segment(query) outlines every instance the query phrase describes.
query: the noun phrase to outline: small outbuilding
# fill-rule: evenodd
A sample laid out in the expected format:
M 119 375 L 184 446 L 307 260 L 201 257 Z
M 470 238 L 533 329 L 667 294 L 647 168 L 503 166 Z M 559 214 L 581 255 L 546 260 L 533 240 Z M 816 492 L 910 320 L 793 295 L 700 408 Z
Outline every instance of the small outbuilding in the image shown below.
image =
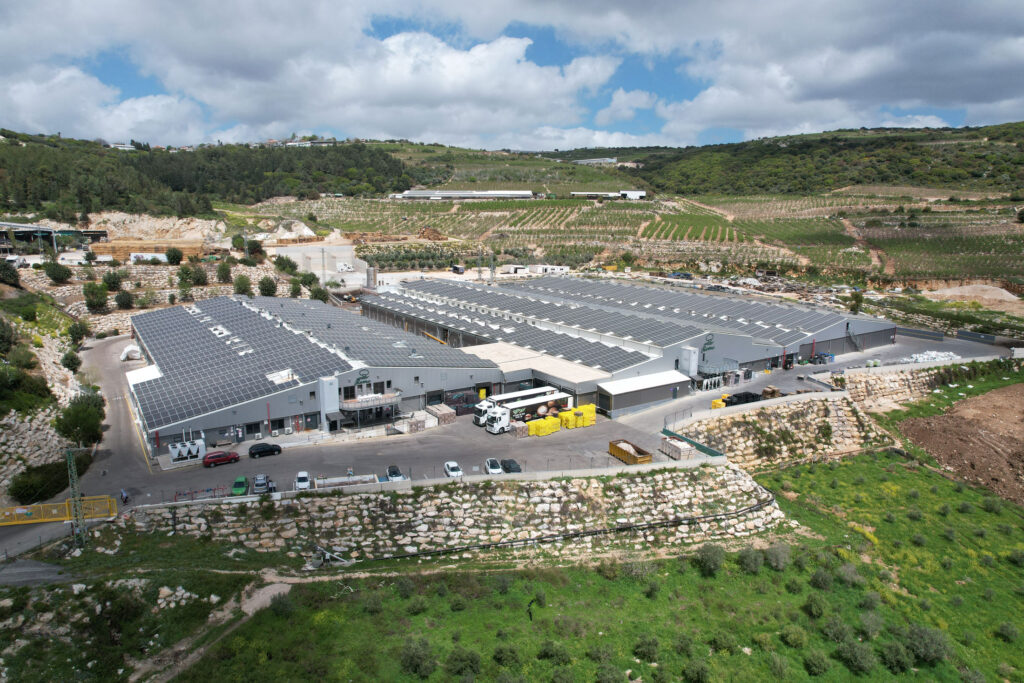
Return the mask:
M 655 404 L 685 396 L 690 392 L 690 377 L 675 370 L 669 370 L 656 373 L 598 383 L 598 408 L 610 417 L 615 418 L 625 414 L 649 407 Z

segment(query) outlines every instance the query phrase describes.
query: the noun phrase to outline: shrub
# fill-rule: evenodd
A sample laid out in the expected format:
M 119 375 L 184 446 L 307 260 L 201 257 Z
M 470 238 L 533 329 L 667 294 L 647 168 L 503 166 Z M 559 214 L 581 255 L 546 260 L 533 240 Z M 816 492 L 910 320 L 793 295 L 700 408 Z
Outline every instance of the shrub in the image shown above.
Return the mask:
M 241 274 L 235 277 L 233 285 L 234 293 L 240 295 L 252 296 L 252 290 L 251 281 L 249 277 L 243 274 Z
M 828 590 L 832 587 L 833 579 L 832 574 L 824 568 L 818 568 L 810 578 L 809 583 L 811 586 L 820 590 Z
M 851 640 L 848 640 L 840 644 L 836 651 L 836 655 L 847 667 L 852 672 L 856 674 L 865 674 L 870 672 L 877 665 L 877 660 L 871 646 Z
M 694 559 L 695 564 L 703 576 L 708 577 L 713 577 L 721 567 L 725 554 L 723 548 L 717 545 L 711 544 L 704 544 L 698 549 Z
M 859 631 L 867 640 L 873 640 L 881 631 L 883 627 L 883 619 L 874 611 L 861 614 L 860 619 Z
M 913 521 L 920 521 L 923 517 L 921 510 L 917 508 L 912 508 L 908 510 L 907 515 L 908 518 Z
M 783 642 L 788 646 L 797 649 L 802 649 L 807 645 L 808 637 L 806 631 L 798 625 L 792 624 L 787 624 L 782 628 L 780 636 Z
M 81 367 L 82 361 L 80 357 L 73 351 L 68 350 L 62 357 L 61 364 L 74 374 Z
M 595 683 L 622 683 L 625 679 L 624 673 L 616 667 L 608 663 L 602 663 L 597 670 L 595 678 Z
M 700 659 L 692 659 L 684 666 L 683 673 L 684 679 L 690 683 L 710 683 L 712 680 L 711 672 L 706 660 Z
M 288 257 L 289 256 L 277 256 L 273 261 L 275 268 L 289 275 L 296 275 L 298 271 L 298 266 L 295 261 Z
M 361 602 L 362 610 L 368 614 L 375 615 L 380 613 L 383 608 L 383 603 L 380 593 L 373 591 L 363 595 Z
M 400 657 L 401 670 L 405 673 L 425 679 L 429 677 L 436 668 L 436 661 L 428 641 L 422 638 L 417 640 L 409 640 L 402 649 Z
M 1002 622 L 997 628 L 995 632 L 996 636 L 1008 643 L 1013 643 L 1019 638 L 1019 631 L 1013 623 L 1009 622 Z
M 269 607 L 272 613 L 277 617 L 286 619 L 292 615 L 295 610 L 295 606 L 291 596 L 286 593 L 281 593 L 274 596 L 271 600 Z
M 89 335 L 90 331 L 88 324 L 80 321 L 76 321 L 69 326 L 67 332 L 72 344 L 77 345 L 85 338 Z
M 790 579 L 786 582 L 785 587 L 786 591 L 792 594 L 798 594 L 802 592 L 803 588 L 803 583 L 795 577 Z
M 862 609 L 873 610 L 877 608 L 881 601 L 880 595 L 874 591 L 866 591 L 862 597 L 859 605 Z
M 845 563 L 838 568 L 837 573 L 840 580 L 845 586 L 859 586 L 865 583 L 864 578 L 860 575 L 856 566 L 852 563 Z
M 415 593 L 415 587 L 411 579 L 405 576 L 401 576 L 396 580 L 395 585 L 396 591 L 402 599 L 408 599 Z
M 1018 567 L 1024 567 L 1024 551 L 1018 550 L 1012 550 L 1007 556 L 1007 560 L 1012 564 Z
M 951 511 L 951 507 L 947 504 L 943 504 L 938 511 L 940 515 L 944 517 L 949 515 Z
M 167 263 L 171 265 L 179 265 L 183 258 L 183 252 L 179 249 L 175 247 L 170 247 L 165 252 Z
M 546 593 L 543 589 L 539 589 L 535 591 L 533 599 L 538 607 L 542 607 L 546 606 Z
M 71 268 L 55 262 L 47 262 L 44 267 L 44 273 L 57 285 L 63 284 L 70 280 L 73 274 Z
M 826 637 L 834 642 L 842 642 L 853 638 L 853 632 L 849 625 L 844 622 L 840 616 L 833 614 L 825 623 L 822 627 L 822 632 Z
M 941 631 L 917 625 L 912 625 L 907 630 L 904 645 L 913 655 L 915 660 L 918 664 L 933 665 L 947 658 L 951 654 L 950 646 L 946 637 Z
M 277 291 L 277 282 L 271 276 L 264 276 L 258 283 L 258 289 L 261 296 L 272 297 L 276 295 Z
M 294 298 L 298 298 L 301 294 L 301 285 L 297 282 L 294 281 L 290 283 L 289 297 Z
M 452 597 L 449 603 L 449 607 L 452 612 L 456 612 L 465 610 L 466 606 L 466 600 L 460 595 L 456 594 L 452 596 Z
M 46 500 L 55 496 L 63 491 L 67 486 L 67 480 L 68 470 L 64 460 L 28 467 L 13 478 L 8 491 L 9 495 L 21 504 L 31 504 Z M 92 461 L 91 454 L 84 452 L 75 454 L 76 465 L 79 476 L 85 473 Z
M 520 662 L 518 651 L 516 648 L 510 645 L 498 645 L 493 653 L 492 658 L 499 666 L 513 668 L 518 666 Z
M 758 574 L 764 562 L 764 556 L 762 552 L 755 548 L 749 546 L 740 551 L 738 558 L 738 564 L 747 574 Z
M 819 676 L 825 674 L 829 670 L 831 663 L 825 654 L 819 650 L 813 650 L 805 656 L 803 661 L 804 667 L 808 674 L 812 676 Z
M 790 545 L 783 543 L 777 543 L 769 547 L 765 552 L 765 560 L 769 567 L 776 571 L 782 571 L 786 569 L 790 561 Z
M 70 441 L 86 446 L 99 442 L 102 437 L 102 423 L 105 416 L 105 409 L 102 398 L 95 394 L 83 394 L 71 400 L 68 406 L 63 409 L 54 424 L 55 430 Z
M 5 260 L 0 261 L 0 282 L 15 287 L 20 287 L 20 277 L 16 267 Z
M 999 500 L 995 498 L 990 497 L 985 499 L 982 505 L 983 509 L 990 513 L 995 514 L 1000 514 L 1002 506 Z
M 647 585 L 644 591 L 645 596 L 649 599 L 655 599 L 660 591 L 660 585 L 656 580 L 651 580 Z
M 467 649 L 461 645 L 456 645 L 455 649 L 451 651 L 444 661 L 444 671 L 455 676 L 464 676 L 467 674 L 471 674 L 475 675 L 480 673 L 480 655 L 473 651 Z
M 787 678 L 788 670 L 788 663 L 785 658 L 776 653 L 772 652 L 769 658 L 769 667 L 773 677 L 777 680 L 784 680 Z
M 38 363 L 35 354 L 26 346 L 22 344 L 16 346 L 8 352 L 7 357 L 8 362 L 14 367 L 22 369 L 31 369 L 36 367 Z
M 320 287 L 315 286 L 310 289 L 310 298 L 314 300 L 318 300 L 327 303 L 329 298 L 328 291 Z
M 232 283 L 231 265 L 225 261 L 218 264 L 216 271 L 216 277 L 218 281 L 223 284 Z
M 116 294 L 114 299 L 118 309 L 125 310 L 133 308 L 134 304 L 134 296 L 130 291 L 122 290 Z
M 109 270 L 102 276 L 102 282 L 109 291 L 116 291 L 120 290 L 123 280 L 123 275 L 120 271 L 114 270 Z
M 732 653 L 738 650 L 736 639 L 732 632 L 728 631 L 720 631 L 712 636 L 708 643 L 716 652 L 724 651 Z
M 816 593 L 813 593 L 809 595 L 807 600 L 803 606 L 805 613 L 812 618 L 817 619 L 824 615 L 827 609 L 827 603 L 821 595 Z
M 416 596 L 410 600 L 406 607 L 406 612 L 410 615 L 415 616 L 424 613 L 428 608 L 428 604 L 426 600 L 423 596 Z
M 642 635 L 633 648 L 633 653 L 635 657 L 647 662 L 652 662 L 656 661 L 658 652 L 659 642 L 656 637 L 649 635 Z
M 894 674 L 898 674 L 903 673 L 909 670 L 913 664 L 911 655 L 901 643 L 893 641 L 883 644 L 881 648 L 881 658 L 884 665 L 888 670 Z
M 769 652 L 773 651 L 772 642 L 772 634 L 761 632 L 763 633 L 758 633 L 753 636 L 753 641 L 762 651 Z
M 93 313 L 98 313 L 106 311 L 108 290 L 106 284 L 91 282 L 87 282 L 83 287 L 83 294 L 86 306 L 89 311 Z
M 675 639 L 673 645 L 673 649 L 676 654 L 687 657 L 691 656 L 693 648 L 693 641 L 687 634 L 678 634 Z
M 571 663 L 571 658 L 567 650 L 562 645 L 551 640 L 546 640 L 541 646 L 537 654 L 537 659 L 550 661 L 556 665 L 565 665 Z
M 206 270 L 202 266 L 197 264 L 191 270 L 191 280 L 193 285 L 198 286 L 208 286 L 208 275 Z
M 598 644 L 594 644 L 586 650 L 585 656 L 591 661 L 600 663 L 601 662 L 607 662 L 611 660 L 613 654 L 608 646 Z
M 973 511 L 973 506 L 968 502 L 964 501 L 959 504 L 957 509 L 959 513 L 967 514 Z

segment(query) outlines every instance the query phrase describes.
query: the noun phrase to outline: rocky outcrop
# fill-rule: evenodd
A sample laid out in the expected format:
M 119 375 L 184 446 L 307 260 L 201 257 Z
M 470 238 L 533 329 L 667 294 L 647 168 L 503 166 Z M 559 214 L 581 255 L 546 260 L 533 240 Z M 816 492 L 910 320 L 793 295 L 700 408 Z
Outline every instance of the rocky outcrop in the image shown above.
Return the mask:
M 775 526 L 784 518 L 772 497 L 741 468 L 733 465 L 647 472 L 608 478 L 593 477 L 534 481 L 499 480 L 417 488 L 406 490 L 240 503 L 226 501 L 201 504 L 139 508 L 120 522 L 153 533 L 185 533 L 243 545 L 261 551 L 292 550 L 307 552 L 313 542 L 350 558 L 371 559 L 414 553 L 426 553 L 508 541 L 525 541 L 575 532 L 714 515 L 719 517 L 673 526 L 585 537 L 548 548 L 555 554 L 588 554 L 605 550 L 698 543 L 710 539 L 748 536 Z

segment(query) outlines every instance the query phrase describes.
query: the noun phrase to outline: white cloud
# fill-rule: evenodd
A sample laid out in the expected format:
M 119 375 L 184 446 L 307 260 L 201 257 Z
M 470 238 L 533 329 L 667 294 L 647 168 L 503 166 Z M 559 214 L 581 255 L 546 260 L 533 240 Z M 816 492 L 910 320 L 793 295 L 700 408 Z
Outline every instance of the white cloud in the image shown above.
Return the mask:
M 710 128 L 736 128 L 746 137 L 856 126 L 942 124 L 941 117 L 913 113 L 918 107 L 963 110 L 969 124 L 1020 118 L 1024 89 L 1024 8 L 1018 0 L 932 0 L 924 10 L 917 4 L 877 0 L 820 3 L 811 13 L 803 0 L 690 2 L 655 0 L 627 7 L 617 0 L 591 0 L 583 13 L 575 0 L 521 0 L 513 4 L 458 0 L 379 0 L 368 2 L 245 0 L 159 0 L 141 4 L 125 0 L 38 0 L 0 4 L 0 124 L 30 130 L 175 143 L 274 136 L 307 131 L 524 147 L 549 139 L 554 146 L 613 144 L 607 140 L 656 139 L 662 144 L 693 144 Z M 162 83 L 168 94 L 129 99 L 84 70 L 92 58 L 113 51 L 129 56 L 142 74 Z M 700 85 L 700 92 L 681 96 L 667 82 L 631 89 L 614 79 L 623 58 L 632 54 L 650 63 L 664 59 L 678 62 L 681 74 Z M 529 40 L 502 35 L 508 26 L 527 17 L 532 26 L 547 27 L 585 56 L 553 65 L 532 56 Z M 615 88 L 610 104 L 594 114 L 594 125 L 627 127 L 639 109 L 651 108 L 666 121 L 659 134 L 638 136 L 580 128 L 588 113 L 584 99 Z M 455 34 L 443 38 L 409 31 L 381 40 L 368 34 L 373 19 L 381 15 Z M 913 112 L 905 116 L 891 115 L 893 109 Z
M 594 120 L 597 125 L 604 126 L 614 122 L 634 119 L 637 109 L 651 109 L 655 104 L 658 98 L 652 93 L 640 90 L 626 91 L 619 87 L 613 94 L 609 106 L 599 111 L 595 115 Z

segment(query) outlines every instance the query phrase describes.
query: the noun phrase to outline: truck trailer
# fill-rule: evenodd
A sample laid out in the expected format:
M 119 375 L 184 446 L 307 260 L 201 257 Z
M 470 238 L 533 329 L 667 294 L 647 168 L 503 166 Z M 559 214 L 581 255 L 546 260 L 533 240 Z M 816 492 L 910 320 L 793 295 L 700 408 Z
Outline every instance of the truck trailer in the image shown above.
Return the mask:
M 509 431 L 512 423 L 517 421 L 528 422 L 535 419 L 544 418 L 550 415 L 556 416 L 560 411 L 573 408 L 573 397 L 568 394 L 559 392 L 508 403 L 489 409 L 486 425 L 487 431 L 493 434 L 497 434 Z
M 474 412 L 473 421 L 477 426 L 484 426 L 487 420 L 488 412 L 494 407 L 545 395 L 559 393 L 556 388 L 548 386 L 539 387 L 501 394 L 497 394 L 490 396 L 476 404 Z

